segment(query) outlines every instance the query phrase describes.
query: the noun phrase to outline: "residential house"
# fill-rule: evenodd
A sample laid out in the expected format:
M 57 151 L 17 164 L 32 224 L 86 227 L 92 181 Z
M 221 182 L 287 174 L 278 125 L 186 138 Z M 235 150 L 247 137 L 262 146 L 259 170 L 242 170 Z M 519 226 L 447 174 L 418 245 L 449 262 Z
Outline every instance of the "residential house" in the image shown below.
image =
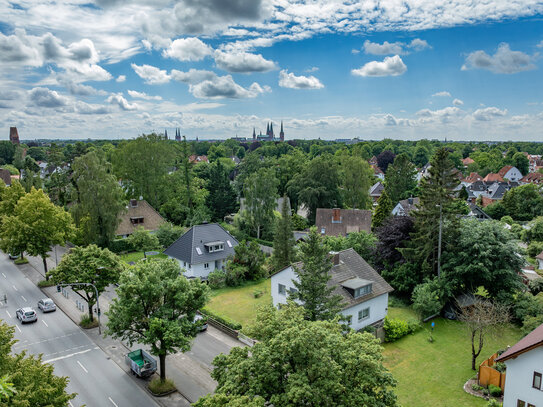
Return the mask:
M 423 178 L 427 178 L 430 175 L 429 170 L 431 166 L 429 162 L 426 164 L 420 169 L 419 170 L 416 176 L 417 181 L 419 181 Z
M 378 164 L 376 156 L 372 156 L 369 161 L 369 164 L 372 165 L 376 165 Z
M 183 270 L 183 274 L 188 278 L 199 277 L 205 280 L 211 271 L 224 269 L 228 257 L 234 255 L 234 248 L 239 244 L 237 240 L 226 231 L 223 227 L 218 224 L 209 224 L 205 223 L 192 227 L 163 252 L 167 255 L 177 260 Z
M 487 183 L 496 182 L 504 182 L 504 180 L 502 176 L 496 173 L 488 173 L 483 179 L 483 181 Z
M 147 201 L 140 198 L 141 200 L 131 199 L 127 207 L 125 212 L 120 215 L 120 222 L 115 234 L 125 238 L 132 234 L 139 226 L 150 232 L 155 232 L 165 221 L 162 217 Z
M 543 173 L 539 172 L 534 172 L 528 174 L 522 178 L 520 180 L 520 184 L 527 184 L 532 183 L 538 185 L 543 185 Z
M 385 173 L 375 164 L 372 164 L 370 165 L 373 170 L 374 174 L 374 176 L 383 181 L 384 181 L 385 177 Z
M 467 168 L 470 164 L 474 164 L 475 162 L 472 158 L 468 157 L 463 159 L 462 158 L 462 162 L 465 168 Z
M 336 208 L 332 209 L 322 208 L 317 208 L 315 224 L 318 232 L 322 235 L 331 236 L 346 236 L 350 233 L 363 231 L 370 232 L 371 230 L 372 213 L 370 210 L 348 209 L 342 209 Z
M 542 324 L 514 345 L 508 349 L 497 358 L 495 362 L 503 362 L 506 366 L 506 372 L 503 407 L 538 407 L 543 406 L 543 324 Z
M 543 251 L 535 257 L 538 263 L 538 269 L 542 270 L 543 268 Z
M 199 155 L 192 155 L 190 156 L 189 157 L 189 162 L 191 163 L 195 163 L 204 162 L 209 163 L 208 157 L 205 155 L 197 156 Z
M 483 181 L 483 177 L 479 175 L 479 174 L 475 172 L 471 172 L 470 175 L 461 180 L 461 183 L 465 186 L 467 187 L 472 184 L 478 181 Z
M 384 189 L 384 184 L 380 181 L 379 181 L 373 185 L 369 190 L 369 194 L 373 201 L 374 205 L 376 205 L 378 200 L 382 193 Z
M 471 218 L 479 220 L 490 220 L 492 219 L 482 208 L 477 205 L 473 203 L 468 203 L 470 211 L 469 212 L 466 216 L 466 218 Z
M 391 213 L 394 216 L 409 216 L 412 211 L 417 209 L 417 206 L 421 200 L 417 197 L 412 197 L 407 199 L 399 201 L 397 205 L 393 209 Z
M 505 180 L 510 180 L 508 181 L 518 182 L 523 176 L 522 174 L 516 167 L 512 166 L 505 166 L 497 173 Z
M 327 284 L 334 289 L 333 294 L 341 295 L 343 308 L 341 312 L 349 321 L 349 326 L 353 329 L 358 331 L 370 325 L 381 327 L 388 310 L 388 294 L 394 290 L 363 258 L 351 248 L 333 254 L 331 266 L 329 271 L 330 279 Z M 271 276 L 271 288 L 273 305 L 286 304 L 288 295 L 296 290 L 294 281 L 299 281 L 296 270 L 304 267 L 302 262 L 287 267 Z
M 7 186 L 11 186 L 12 178 L 11 179 L 11 174 L 8 170 L 1 168 L 0 169 L 0 178 L 4 183 Z

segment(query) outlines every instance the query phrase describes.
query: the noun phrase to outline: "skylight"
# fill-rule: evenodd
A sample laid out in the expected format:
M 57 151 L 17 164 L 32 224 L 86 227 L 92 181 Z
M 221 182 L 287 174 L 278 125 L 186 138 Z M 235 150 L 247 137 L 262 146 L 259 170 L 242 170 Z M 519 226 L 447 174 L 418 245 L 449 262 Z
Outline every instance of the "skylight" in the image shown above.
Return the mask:
M 227 239 L 227 243 L 230 248 L 232 248 L 232 244 L 229 239 L 228 241 Z
M 201 251 L 200 247 L 196 247 L 196 252 L 197 250 L 198 255 L 202 255 L 202 251 Z

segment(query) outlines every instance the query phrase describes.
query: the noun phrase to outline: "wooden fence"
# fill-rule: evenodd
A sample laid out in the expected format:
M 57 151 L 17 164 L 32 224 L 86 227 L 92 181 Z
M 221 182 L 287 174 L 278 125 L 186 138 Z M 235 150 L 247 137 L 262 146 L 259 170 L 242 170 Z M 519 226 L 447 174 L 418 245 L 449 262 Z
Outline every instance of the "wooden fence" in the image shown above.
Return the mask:
M 506 374 L 500 372 L 493 367 L 495 364 L 495 360 L 499 355 L 496 353 L 490 357 L 486 360 L 481 363 L 479 367 L 478 379 L 479 385 L 486 387 L 490 384 L 500 387 L 503 391 L 505 387 L 505 380 Z

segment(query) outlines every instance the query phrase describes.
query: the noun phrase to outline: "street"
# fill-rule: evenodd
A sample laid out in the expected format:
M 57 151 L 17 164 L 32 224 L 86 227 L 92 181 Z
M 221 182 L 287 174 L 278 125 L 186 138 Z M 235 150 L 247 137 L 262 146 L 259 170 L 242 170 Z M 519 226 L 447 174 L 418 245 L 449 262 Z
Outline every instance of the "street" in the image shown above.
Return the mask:
M 16 327 L 15 337 L 19 342 L 15 344 L 14 351 L 18 353 L 25 349 L 30 353 L 43 355 L 43 361 L 53 364 L 57 375 L 70 377 L 67 392 L 74 392 L 79 395 L 71 402 L 71 406 L 79 406 L 84 404 L 89 407 L 96 406 L 138 406 L 145 407 L 157 405 L 147 393 L 97 346 L 81 329 L 58 308 L 55 312 L 45 314 L 38 310 L 37 302 L 45 296 L 8 258 L 5 254 L 0 253 L 0 297 L 7 295 L 7 306 L 0 307 L 0 318 Z M 38 315 L 38 322 L 22 325 L 15 316 L 16 308 L 29 306 L 35 309 Z

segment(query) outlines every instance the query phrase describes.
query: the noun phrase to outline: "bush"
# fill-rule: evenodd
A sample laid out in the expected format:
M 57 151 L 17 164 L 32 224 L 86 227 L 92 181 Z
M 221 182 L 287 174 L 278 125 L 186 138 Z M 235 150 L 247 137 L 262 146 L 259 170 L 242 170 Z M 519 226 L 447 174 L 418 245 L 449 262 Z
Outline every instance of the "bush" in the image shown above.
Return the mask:
M 516 322 L 523 322 L 527 316 L 537 316 L 543 314 L 543 299 L 539 295 L 535 296 L 527 292 L 523 292 L 516 295 L 516 297 L 512 305 L 512 311 L 513 317 Z
M 183 234 L 186 229 L 180 226 L 176 226 L 171 223 L 163 223 L 158 229 L 155 234 L 158 239 L 161 246 L 167 248 Z
M 82 328 L 87 329 L 98 327 L 98 322 L 97 318 L 94 318 L 92 322 L 87 314 L 86 314 L 81 317 L 80 324 L 79 324 Z
M 538 293 L 543 292 L 543 278 L 538 278 L 529 282 L 529 288 L 532 294 L 535 295 L 540 294 Z
M 489 400 L 485 407 L 502 407 L 502 404 L 497 401 L 498 400 L 493 399 Z
M 472 389 L 472 390 L 476 391 L 480 391 L 484 388 L 476 383 L 472 383 L 471 387 Z
M 127 239 L 121 239 L 123 238 L 119 239 L 116 239 L 111 242 L 110 245 L 109 249 L 113 252 L 117 254 L 124 252 L 127 252 L 132 250 L 130 243 Z
M 163 381 L 159 377 L 152 379 L 148 386 L 149 390 L 155 395 L 160 395 L 172 392 L 177 390 L 172 380 L 168 379 Z
M 527 249 L 527 254 L 531 257 L 535 257 L 540 253 L 543 251 L 543 242 L 536 241 L 532 241 L 528 246 Z
M 254 298 L 258 298 L 262 296 L 263 295 L 263 291 L 261 290 L 254 290 L 253 293 Z
M 524 318 L 522 327 L 521 331 L 524 336 L 527 335 L 534 330 L 540 325 L 543 324 L 543 315 L 539 315 L 537 316 L 528 316 Z
M 38 282 L 38 287 L 42 288 L 46 287 L 50 287 L 56 285 L 56 283 L 51 279 L 49 280 L 43 280 Z
M 137 251 L 150 251 L 159 248 L 160 245 L 159 240 L 156 235 L 152 234 L 141 226 L 140 226 L 126 239 L 131 247 L 132 248 Z
M 502 373 L 505 373 L 506 369 L 506 367 L 505 363 L 501 362 L 498 362 L 492 367 L 496 370 Z
M 292 226 L 293 230 L 300 231 L 304 230 L 309 227 L 309 225 L 307 219 L 306 219 L 301 216 L 297 214 L 293 214 L 291 218 Z
M 412 332 L 408 322 L 404 321 L 400 319 L 393 319 L 385 316 L 384 324 L 385 338 L 385 342 L 393 342 L 407 335 Z
M 509 225 L 513 225 L 514 221 L 513 221 L 512 217 L 507 215 L 508 216 L 503 216 L 500 220 L 505 223 Z
M 14 264 L 19 265 L 27 264 L 29 262 L 27 258 L 19 258 L 15 260 L 14 259 Z
M 224 287 L 226 283 L 226 274 L 224 270 L 220 270 L 218 269 L 208 274 L 207 280 L 208 284 L 212 289 L 216 289 Z
M 234 330 L 240 330 L 242 329 L 242 325 L 225 317 L 222 317 L 212 312 L 207 309 L 203 309 L 204 310 L 201 310 L 202 315 L 203 315 L 216 321 Z
M 414 311 L 418 314 L 421 319 L 424 319 L 439 313 L 444 305 L 445 299 L 443 295 L 440 296 L 441 288 L 437 279 L 416 286 L 413 292 L 412 298 Z
M 490 395 L 496 397 L 500 397 L 502 394 L 502 389 L 499 387 L 492 384 L 489 384 L 488 388 Z
M 243 265 L 237 264 L 232 261 L 227 261 L 226 271 L 225 282 L 227 286 L 235 287 L 241 285 L 241 283 L 245 281 L 245 276 L 247 272 L 247 268 Z

